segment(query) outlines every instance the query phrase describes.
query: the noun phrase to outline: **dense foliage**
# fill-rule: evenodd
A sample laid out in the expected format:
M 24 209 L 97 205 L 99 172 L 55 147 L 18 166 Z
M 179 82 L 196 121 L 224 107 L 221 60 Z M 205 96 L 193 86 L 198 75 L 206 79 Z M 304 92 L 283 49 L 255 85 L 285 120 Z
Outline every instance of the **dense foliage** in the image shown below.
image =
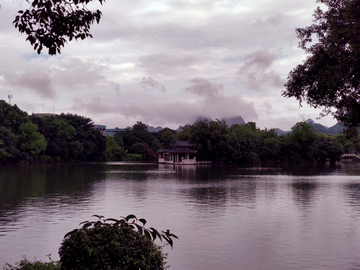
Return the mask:
M 200 121 L 185 127 L 179 132 L 166 128 L 157 132 L 149 132 L 146 125 L 138 121 L 133 127 L 118 133 L 113 137 L 105 136 L 95 129 L 94 124 L 90 118 L 71 114 L 37 116 L 33 115 L 29 116 L 15 105 L 11 106 L 4 101 L 0 100 L 0 162 L 16 162 L 20 161 L 35 162 L 88 161 L 157 161 L 157 150 L 169 148 L 176 141 L 187 141 L 193 144 L 193 148 L 197 150 L 196 156 L 197 160 L 205 160 L 215 162 L 228 162 L 240 164 L 250 164 L 292 162 L 313 162 L 338 161 L 343 153 L 360 153 L 360 136 L 355 134 L 349 138 L 346 134 L 330 135 L 317 133 L 312 125 L 302 121 L 292 127 L 292 132 L 278 136 L 273 128 L 261 130 L 254 122 L 243 124 L 235 124 L 229 127 L 222 120 L 210 121 Z
M 28 116 L 26 112 L 21 111 L 16 105 L 11 105 L 0 99 L 0 161 L 6 162 L 17 161 L 25 161 L 29 162 L 38 161 L 94 161 L 103 159 L 103 153 L 106 148 L 106 139 L 100 132 L 96 130 L 91 119 L 81 116 L 69 114 L 42 116 Z
M 61 269 L 61 265 L 59 261 L 54 261 L 46 262 L 38 261 L 36 260 L 32 262 L 25 258 L 24 259 L 14 265 L 8 264 L 7 263 L 3 269 L 4 270 L 59 270 Z
M 95 222 L 90 222 L 86 221 L 81 229 L 76 229 L 66 234 L 59 251 L 61 265 L 63 269 L 99 269 L 158 270 L 166 269 L 166 255 L 162 253 L 162 248 L 153 242 L 156 238 L 163 239 L 172 246 L 173 239 L 178 237 L 168 231 L 159 233 L 156 229 L 152 228 L 148 229 L 144 227 L 146 219 L 138 219 L 133 214 L 119 219 L 106 219 L 102 216 L 96 216 L 100 219 Z
M 91 25 L 95 22 L 99 23 L 102 14 L 100 10 L 90 11 L 86 5 L 94 0 L 69 0 L 65 1 L 61 0 L 26 0 L 30 6 L 24 10 L 19 10 L 14 22 L 14 26 L 22 33 L 26 34 L 26 38 L 39 54 L 45 46 L 51 56 L 61 52 L 61 47 L 63 47 L 67 41 L 74 39 L 84 39 L 88 37 L 92 37 L 90 30 Z M 96 0 L 102 4 L 106 0 Z
M 289 73 L 285 91 L 281 94 L 286 97 L 295 97 L 301 103 L 305 101 L 315 108 L 319 107 L 323 108 L 323 114 L 332 114 L 339 120 L 344 122 L 347 127 L 354 128 L 360 126 L 360 39 L 359 35 L 360 27 L 360 0 L 317 0 L 328 8 L 324 11 L 319 6 L 314 13 L 314 20 L 311 26 L 296 29 L 297 35 L 300 40 L 299 46 L 309 55 L 305 61 Z
M 176 235 L 172 234 L 169 230 L 163 231 L 159 231 L 152 227 L 148 228 L 144 227 L 147 221 L 142 218 L 138 219 L 135 215 L 130 215 L 116 219 L 110 218 L 105 220 L 104 216 L 94 215 L 99 220 L 90 222 L 86 221 L 79 224 L 83 224 L 82 228 L 71 231 L 65 235 L 59 250 L 60 261 L 52 261 L 49 254 L 50 262 L 35 261 L 31 262 L 25 258 L 13 266 L 7 263 L 3 270 L 29 270 L 84 269 L 114 269 L 143 270 L 162 270 L 168 268 L 165 260 L 167 255 L 162 252 L 162 246 L 155 245 L 155 240 L 158 239 L 173 247 L 173 239 L 179 239 Z
M 305 122 L 298 123 L 292 128 L 292 132 L 278 137 L 274 129 L 266 129 L 262 130 L 256 127 L 255 123 L 251 122 L 241 125 L 235 124 L 228 128 L 224 122 L 218 120 L 216 121 L 201 121 L 185 128 L 177 134 L 177 139 L 190 141 L 198 151 L 197 156 L 197 160 L 210 160 L 214 162 L 232 162 L 240 164 L 272 163 L 283 162 L 323 162 L 327 160 L 334 161 L 340 160 L 342 152 L 353 153 L 360 150 L 357 137 L 348 139 L 342 134 L 335 136 L 316 133 L 313 127 Z

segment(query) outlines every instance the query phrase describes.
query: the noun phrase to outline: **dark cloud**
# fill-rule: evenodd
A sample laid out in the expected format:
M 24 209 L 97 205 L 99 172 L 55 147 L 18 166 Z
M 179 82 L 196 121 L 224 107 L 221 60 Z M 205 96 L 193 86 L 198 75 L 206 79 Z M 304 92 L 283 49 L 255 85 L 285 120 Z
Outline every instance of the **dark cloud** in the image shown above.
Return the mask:
M 177 93 L 146 91 L 141 87 L 129 87 L 120 91 L 121 102 L 117 104 L 113 102 L 113 97 L 105 95 L 85 101 L 79 97 L 74 103 L 73 110 L 85 111 L 88 116 L 94 115 L 98 118 L 110 113 L 117 116 L 115 118 L 131 119 L 131 122 L 126 125 L 140 121 L 153 125 L 163 125 L 173 124 L 182 125 L 193 122 L 200 116 L 205 116 L 213 119 L 226 117 L 241 116 L 249 121 L 254 121 L 259 118 L 253 104 L 243 99 L 238 95 L 224 95 L 223 84 L 212 83 L 205 79 L 201 78 L 194 78 L 189 81 L 189 86 L 182 91 Z M 145 79 L 147 81 L 152 83 L 154 81 Z
M 50 76 L 44 72 L 40 71 L 35 71 L 37 72 L 30 72 L 21 74 L 14 76 L 7 80 L 7 81 L 10 85 L 24 88 L 33 90 L 38 95 L 43 98 L 48 98 L 48 99 L 57 97 L 56 96 L 56 92 L 53 88 Z
M 157 89 L 161 90 L 165 92 L 166 90 L 165 86 L 162 85 L 156 81 L 151 77 L 143 77 L 140 79 L 136 79 L 134 80 L 139 81 L 140 85 L 145 88 L 148 89 Z
M 240 67 L 238 71 L 239 80 L 246 85 L 249 89 L 254 90 L 262 90 L 262 86 L 266 85 L 272 87 L 282 87 L 285 83 L 276 70 L 274 66 L 274 62 L 279 56 L 275 53 L 270 52 L 265 50 L 261 50 L 252 53 L 244 57 L 245 61 Z
M 189 92 L 201 97 L 210 99 L 214 99 L 219 98 L 223 91 L 223 85 L 219 84 L 214 84 L 204 79 L 200 78 L 194 78 L 190 80 L 189 81 L 190 86 L 186 88 L 185 87 L 185 91 Z

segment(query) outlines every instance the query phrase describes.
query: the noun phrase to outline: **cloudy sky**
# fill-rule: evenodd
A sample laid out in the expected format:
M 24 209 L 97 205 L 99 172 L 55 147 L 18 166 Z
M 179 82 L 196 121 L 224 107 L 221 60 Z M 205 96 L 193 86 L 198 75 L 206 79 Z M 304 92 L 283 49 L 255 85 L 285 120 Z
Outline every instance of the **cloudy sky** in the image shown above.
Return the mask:
M 92 26 L 93 39 L 69 42 L 58 56 L 48 56 L 46 52 L 39 55 L 34 52 L 31 46 L 12 24 L 18 9 L 27 7 L 26 1 L 1 1 L 0 18 L 0 99 L 8 100 L 8 94 L 12 95 L 12 103 L 29 113 L 74 113 L 92 118 L 95 123 L 105 125 L 109 128 L 131 126 L 138 121 L 154 126 L 176 128 L 181 124 L 191 123 L 201 115 L 213 119 L 225 117 L 242 116 L 246 122 L 252 121 L 262 128 L 278 127 L 288 131 L 296 122 L 310 118 L 329 127 L 337 122 L 330 117 L 316 120 L 320 111 L 305 106 L 301 108 L 295 99 L 285 99 L 281 94 L 288 72 L 307 57 L 299 47 L 294 28 L 311 24 L 313 11 L 319 5 L 313 0 L 292 1 L 286 0 L 135 0 L 108 0 L 103 6 L 92 4 L 90 9 L 99 8 L 104 13 L 100 24 Z

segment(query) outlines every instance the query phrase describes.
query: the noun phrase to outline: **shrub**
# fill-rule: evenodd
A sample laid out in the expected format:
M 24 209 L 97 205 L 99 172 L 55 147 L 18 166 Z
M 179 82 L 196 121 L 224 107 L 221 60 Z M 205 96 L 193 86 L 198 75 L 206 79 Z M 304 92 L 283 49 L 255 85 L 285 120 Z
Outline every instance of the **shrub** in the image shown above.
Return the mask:
M 6 264 L 3 270 L 60 270 L 61 268 L 60 266 L 60 262 L 51 261 L 47 263 L 48 262 L 37 261 L 31 262 L 24 258 L 24 259 L 17 263 L 16 264 L 15 266 L 9 265 L 11 264 Z
M 138 219 L 133 215 L 118 220 L 114 219 L 105 219 L 101 216 L 96 216 L 100 219 L 96 222 L 90 222 L 86 221 L 81 229 L 77 229 L 67 234 L 62 243 L 59 252 L 62 269 L 109 269 L 148 270 L 161 270 L 167 268 L 165 260 L 166 256 L 162 251 L 162 247 L 156 245 L 153 241 L 157 236 L 160 240 L 164 239 L 172 246 L 172 237 L 178 238 L 168 231 L 160 233 L 153 228 L 147 229 L 137 223 L 138 221 L 145 225 L 146 221 L 143 219 Z

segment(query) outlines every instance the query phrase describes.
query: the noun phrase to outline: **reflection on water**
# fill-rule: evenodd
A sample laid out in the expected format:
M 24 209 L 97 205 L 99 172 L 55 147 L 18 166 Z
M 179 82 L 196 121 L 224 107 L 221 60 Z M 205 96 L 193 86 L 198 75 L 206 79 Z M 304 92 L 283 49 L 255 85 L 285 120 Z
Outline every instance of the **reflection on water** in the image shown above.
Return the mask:
M 168 260 L 172 270 L 256 269 L 360 269 L 360 165 L 352 163 L 338 164 L 334 166 L 291 166 L 279 168 L 240 168 L 232 166 L 179 166 L 145 163 L 113 163 L 8 165 L 0 167 L 0 267 L 7 262 L 14 263 L 25 255 L 31 260 L 34 256 L 45 261 L 49 253 L 57 260 L 57 251 L 64 234 L 77 227 L 80 222 L 91 219 L 92 214 L 100 214 L 110 218 L 132 213 L 140 217 L 146 217 L 149 225 L 161 229 L 170 229 L 180 237 L 172 250 L 165 248 L 169 255 Z

